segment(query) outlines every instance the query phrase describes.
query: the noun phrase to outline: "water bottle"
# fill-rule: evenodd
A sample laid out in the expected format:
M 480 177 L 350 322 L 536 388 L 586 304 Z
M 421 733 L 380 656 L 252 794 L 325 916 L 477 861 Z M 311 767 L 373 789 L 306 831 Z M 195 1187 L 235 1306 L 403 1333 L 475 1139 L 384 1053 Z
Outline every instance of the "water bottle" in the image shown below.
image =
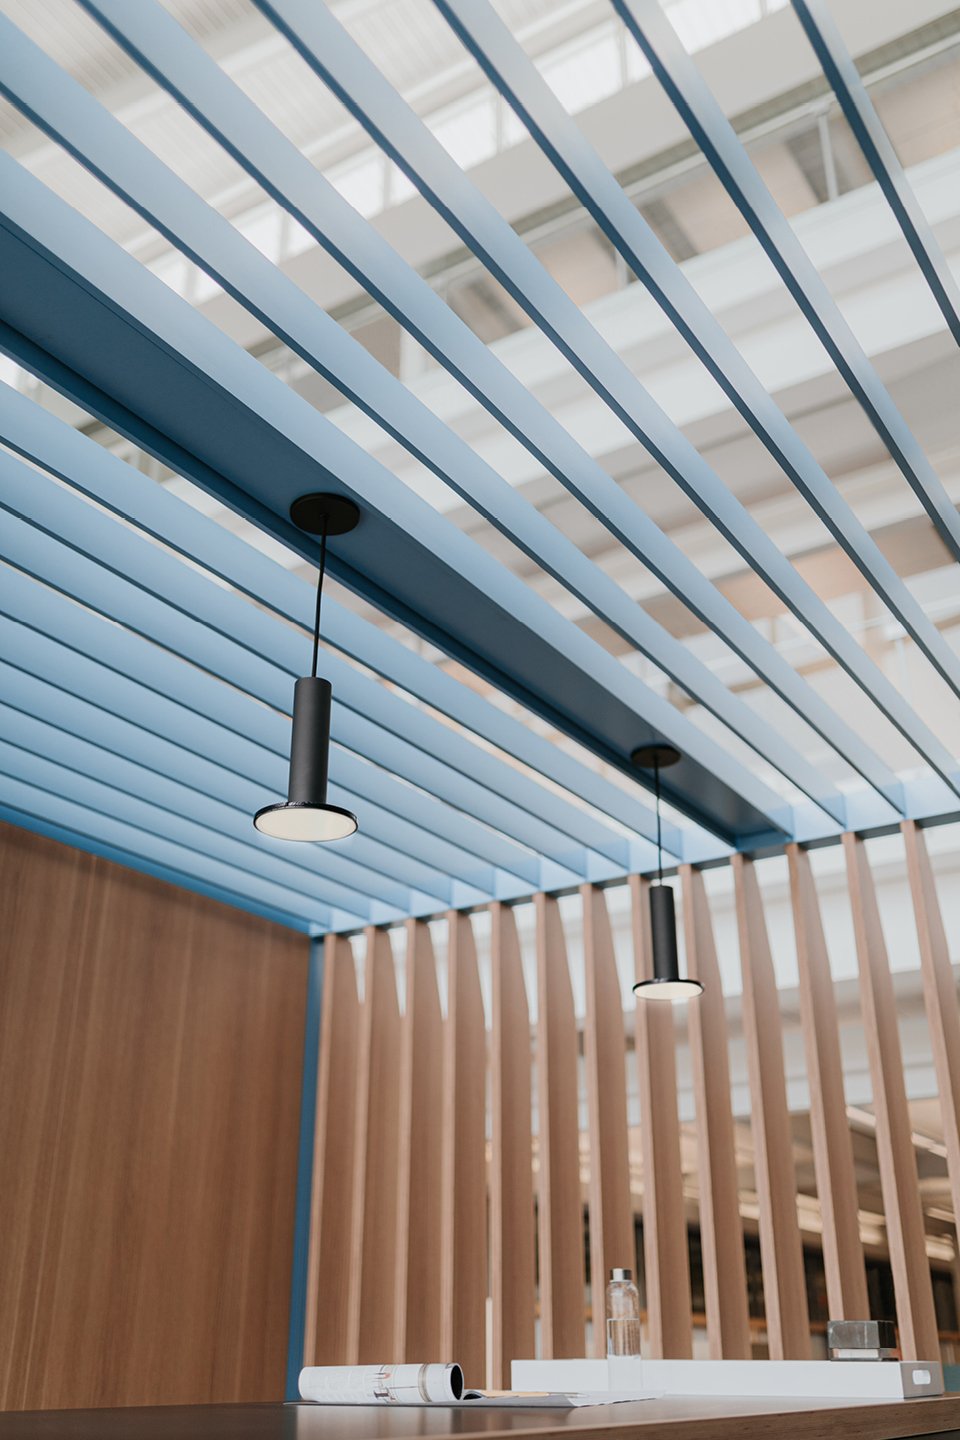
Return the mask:
M 641 1329 L 639 1295 L 630 1269 L 615 1268 L 610 1271 L 610 1278 L 606 1293 L 606 1313 L 607 1355 L 613 1357 L 639 1357 L 641 1353 Z

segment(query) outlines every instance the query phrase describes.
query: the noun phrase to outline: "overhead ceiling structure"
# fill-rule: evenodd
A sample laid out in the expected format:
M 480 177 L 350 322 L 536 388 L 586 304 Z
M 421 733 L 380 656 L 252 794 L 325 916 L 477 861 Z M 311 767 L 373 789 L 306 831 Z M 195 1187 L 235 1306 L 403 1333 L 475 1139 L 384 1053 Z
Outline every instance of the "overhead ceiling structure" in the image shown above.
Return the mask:
M 497 469 L 9 17 L 0 16 L 0 93 L 627 647 L 648 659 L 710 722 L 697 723 L 9 154 L 0 159 L 0 347 L 13 362 L 276 542 L 268 554 L 11 385 L 0 386 L 0 815 L 315 933 L 605 881 L 655 867 L 656 818 L 629 756 L 639 746 L 669 742 L 683 759 L 662 778 L 672 812 L 663 837 L 669 863 L 689 864 L 960 815 L 960 763 L 353 37 L 336 9 L 313 0 L 255 0 L 275 39 L 290 46 L 672 481 L 851 681 L 865 709 L 882 717 L 913 749 L 908 779 L 876 753 L 856 718 L 826 700 L 158 0 L 76 0 L 121 49 L 126 85 L 135 71 L 157 86 L 451 375 L 576 503 L 749 668 L 785 713 L 800 718 L 849 776 L 841 786 L 636 601 Z M 434 0 L 466 60 L 471 57 L 941 682 L 960 697 L 960 660 L 488 0 Z M 637 45 L 955 560 L 960 559 L 960 518 L 944 486 L 656 0 L 611 0 Z M 333 683 L 331 801 L 358 814 L 361 832 L 338 847 L 289 846 L 257 834 L 251 815 L 284 789 L 293 679 L 306 671 L 314 595 L 279 559 L 277 546 L 316 564 L 316 542 L 289 521 L 290 503 L 312 490 L 335 491 L 355 500 L 359 530 L 331 542 L 329 569 L 340 585 L 395 624 L 393 631 L 346 604 L 325 601 L 321 672 Z M 817 0 L 794 7 L 954 337 L 960 338 L 957 286 L 833 23 Z M 410 642 L 412 636 L 450 659 L 436 665 Z

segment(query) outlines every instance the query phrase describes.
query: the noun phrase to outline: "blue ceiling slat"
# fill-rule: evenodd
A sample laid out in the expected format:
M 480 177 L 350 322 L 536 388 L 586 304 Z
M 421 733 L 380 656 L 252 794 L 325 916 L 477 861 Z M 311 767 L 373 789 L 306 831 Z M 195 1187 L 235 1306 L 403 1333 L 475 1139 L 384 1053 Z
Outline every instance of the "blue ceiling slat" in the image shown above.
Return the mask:
M 312 588 L 212 519 L 195 510 L 90 439 L 12 389 L 0 383 L 0 432 L 8 445 L 97 502 L 280 615 L 307 629 L 312 625 L 315 599 Z M 622 787 L 607 781 L 425 659 L 326 595 L 322 614 L 325 641 L 490 742 L 594 807 L 638 833 L 653 833 L 653 815 Z M 670 825 L 664 831 L 670 849 L 678 854 L 679 836 Z
M 507 223 L 464 174 L 411 108 L 402 100 L 325 7 L 313 7 L 298 0 L 255 0 L 356 118 L 620 418 L 761 577 L 949 784 L 955 767 L 953 757 L 921 721 L 859 645 L 672 422 Z
M 960 559 L 960 517 L 928 460 L 785 216 L 780 210 L 716 100 L 656 0 L 611 0 L 645 55 L 670 98 L 737 207 L 741 211 L 774 266 L 954 556 Z M 946 664 L 946 678 L 957 684 L 956 657 L 937 651 L 940 661 L 929 656 L 935 665 Z
M 9 455 L 0 455 L 0 506 L 27 521 L 33 534 L 8 521 L 0 549 L 15 564 L 281 711 L 293 703 L 290 680 L 305 669 L 307 640 L 187 566 L 172 555 L 130 531 Z M 334 687 L 332 738 L 419 785 L 585 878 L 589 870 L 583 842 L 602 829 L 594 821 L 340 660 L 324 654 L 323 671 Z M 628 843 L 620 836 L 607 836 L 606 853 L 620 869 L 628 868 Z M 50 523 L 66 537 L 63 543 L 49 534 Z
M 121 45 L 279 202 L 549 470 L 709 627 L 720 633 L 731 648 L 838 750 L 850 739 L 849 731 L 809 685 L 659 529 L 426 283 L 351 206 L 162 8 L 145 0 L 133 8 L 107 0 L 80 0 Z M 850 754 L 872 765 L 872 778 L 889 791 L 892 777 L 855 739 Z
M 220 886 L 272 906 L 276 911 L 298 916 L 302 921 L 316 923 L 316 915 L 325 902 L 319 895 L 315 906 L 307 896 L 245 870 L 202 849 L 183 843 L 189 827 L 172 816 L 136 802 L 78 774 L 0 743 L 0 804 L 67 826 L 83 815 L 93 831 L 117 846 L 134 854 L 155 855 L 183 873 L 208 878 Z M 378 907 L 384 920 L 391 918 L 387 906 Z M 373 909 L 367 914 L 380 918 Z
M 339 541 L 332 553 L 342 579 L 392 613 L 618 767 L 630 770 L 629 755 L 638 742 L 668 734 L 684 753 L 667 786 L 670 801 L 727 839 L 785 832 L 790 813 L 764 784 L 490 556 L 410 492 L 318 412 L 7 157 L 1 156 L 0 260 L 10 280 L 4 291 L 5 343 L 19 355 L 18 336 L 40 336 L 62 366 L 73 366 L 127 407 L 135 439 L 146 424 L 168 460 L 163 435 L 173 436 L 177 469 L 193 478 L 188 455 L 198 456 L 208 485 L 210 462 L 232 478 L 212 485 L 216 493 L 304 554 L 304 538 L 284 517 L 294 496 L 332 479 L 364 508 L 363 531 Z M 197 404 L 197 377 L 204 375 L 203 406 Z
M 75 674 L 74 693 L 100 701 L 101 674 L 79 662 L 83 655 L 112 668 L 121 682 L 120 698 L 133 707 L 140 724 L 148 716 L 153 730 L 189 747 L 199 732 L 207 749 L 223 766 L 264 784 L 264 801 L 284 793 L 290 729 L 283 714 L 250 698 L 246 687 L 222 683 L 127 630 L 103 622 L 34 585 L 28 587 L 12 570 L 0 570 L 0 611 L 75 648 L 58 666 L 55 649 L 47 657 L 54 678 Z M 333 766 L 342 784 L 403 815 L 422 812 L 424 800 L 431 800 L 424 823 L 502 869 L 521 875 L 535 886 L 539 877 L 538 858 L 465 815 L 459 825 L 457 813 L 428 797 L 336 748 Z M 76 555 L 65 570 L 50 539 L 11 517 L 3 528 L 8 554 L 14 549 L 34 572 L 54 572 L 50 582 L 59 588 L 68 587 L 99 613 L 112 608 L 143 619 L 148 611 L 162 624 L 164 607 L 124 581 Z M 377 872 L 356 871 L 343 846 L 314 851 L 312 863 L 333 877 L 353 878 L 354 885 L 379 884 Z M 227 661 L 239 648 L 223 641 L 221 659 Z M 10 634 L 0 637 L 0 647 L 5 646 Z M 189 627 L 201 635 L 203 627 Z M 115 604 L 105 602 L 108 592 Z
M 254 786 L 240 780 L 246 801 L 231 805 L 208 793 L 186 785 L 168 774 L 161 774 L 64 726 L 59 711 L 67 697 L 59 698 L 53 711 L 31 715 L 18 706 L 8 704 L 8 695 L 0 690 L 0 736 L 12 743 L 127 793 L 191 821 L 217 835 L 227 835 L 251 853 L 236 861 L 241 868 L 250 868 L 314 899 L 329 877 L 316 865 L 316 852 L 310 847 L 271 842 L 250 826 L 250 815 L 261 798 Z M 340 854 L 367 868 L 373 868 L 372 857 L 381 865 L 378 874 L 401 885 L 386 903 L 403 909 L 409 906 L 411 888 L 448 905 L 453 899 L 449 875 L 419 864 L 364 835 L 356 835 Z M 492 887 L 485 898 L 492 898 Z
M 49 133 L 325 377 L 538 564 L 766 760 L 839 822 L 843 821 L 844 801 L 819 768 L 808 762 L 707 667 L 651 617 L 569 539 L 497 474 L 485 461 L 220 215 L 198 196 L 36 46 L 0 17 L 0 87 Z M 887 798 L 897 794 L 896 778 L 809 688 L 803 685 L 808 708 L 822 714 L 850 757 Z
M 339 916 L 337 912 L 324 909 L 319 920 L 314 921 L 261 902 L 249 894 L 214 882 L 190 869 L 185 871 L 176 866 L 180 858 L 171 847 L 146 839 L 145 848 L 151 853 L 145 854 L 131 847 L 144 842 L 142 834 L 129 827 L 123 831 L 103 818 L 74 806 L 59 805 L 44 798 L 62 819 L 56 821 L 33 811 L 39 797 L 30 794 L 25 798 L 28 808 L 19 808 L 0 799 L 0 820 L 70 846 L 88 851 L 109 861 L 125 866 L 231 906 L 309 934 L 323 933 L 331 929 L 359 928 L 359 917 Z
M 894 146 L 886 131 L 833 18 L 823 0 L 792 0 L 794 10 L 832 87 L 847 120 L 881 189 L 897 220 L 953 337 L 960 345 L 960 289 L 903 169 Z
M 960 660 L 831 481 L 699 295 L 530 60 L 486 0 L 434 0 L 440 10 L 572 190 L 709 371 L 718 384 L 867 581 L 947 681 L 960 695 Z M 861 671 L 861 684 L 906 736 L 927 745 L 934 738 L 878 668 L 871 674 L 862 671 L 851 639 L 847 651 Z M 876 787 L 895 803 L 898 786 L 888 771 L 886 782 Z M 857 737 L 850 732 L 843 739 L 858 746 Z
M 314 920 L 320 907 L 329 904 L 324 877 L 285 860 L 279 847 L 256 846 L 247 837 L 248 823 L 216 802 L 200 797 L 117 756 L 108 755 L 93 744 L 0 705 L 0 773 L 74 800 L 92 811 L 139 826 L 192 852 L 220 861 L 237 872 L 277 886 L 300 900 L 301 908 Z M 410 913 L 410 895 L 399 887 L 395 897 L 380 907 L 400 916 Z M 370 921 L 375 918 L 375 903 L 357 893 L 351 906 Z
M 262 800 L 263 787 L 255 780 L 225 769 L 219 762 L 219 750 L 189 750 L 83 698 L 0 660 L 0 692 L 6 705 L 34 718 L 47 721 L 164 779 L 169 779 L 199 795 L 207 795 L 249 816 Z M 496 896 L 495 871 L 438 835 L 429 834 L 379 806 L 371 806 L 364 816 L 366 838 L 377 835 L 376 849 L 391 856 L 391 864 L 409 856 L 420 872 L 416 887 L 429 891 L 440 885 L 445 874 L 483 899 Z M 43 593 L 30 581 L 20 583 L 36 592 L 22 604 L 13 604 L 0 571 L 0 613 L 22 621 L 27 616 L 34 627 L 56 635 L 74 607 L 56 595 Z M 273 789 L 279 793 L 286 773 L 283 757 L 270 755 L 263 759 Z M 363 797 L 340 786 L 331 786 L 331 800 L 355 811 Z M 308 852 L 299 863 L 316 870 L 317 853 L 307 846 Z M 379 772 L 345 755 L 344 760 L 368 770 L 374 782 Z M 404 788 L 387 776 L 386 795 Z M 414 884 L 409 876 L 396 875 L 402 883 Z M 441 803 L 422 798 L 441 811 Z M 438 877 L 428 884 L 423 881 L 432 874 Z

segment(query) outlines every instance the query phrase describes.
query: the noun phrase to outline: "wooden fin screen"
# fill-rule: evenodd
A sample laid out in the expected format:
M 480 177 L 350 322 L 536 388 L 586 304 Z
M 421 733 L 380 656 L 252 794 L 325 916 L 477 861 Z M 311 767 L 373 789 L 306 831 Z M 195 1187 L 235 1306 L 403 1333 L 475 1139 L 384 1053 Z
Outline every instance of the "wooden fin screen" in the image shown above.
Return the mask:
M 607 896 L 597 885 L 582 886 L 583 950 L 571 971 L 558 898 L 537 894 L 522 924 L 507 904 L 489 906 L 490 1015 L 486 1018 L 473 919 L 460 911 L 447 914 L 447 1011 L 428 925 L 407 921 L 401 1010 L 389 935 L 380 928 L 366 931 L 361 999 L 349 941 L 326 940 L 305 1351 L 307 1363 L 456 1359 L 471 1384 L 509 1385 L 513 1358 L 583 1356 L 592 1308 L 594 1354 L 604 1353 L 604 1290 L 609 1267 L 634 1263 L 635 1219 L 630 1180 L 628 1124 L 637 1126 L 642 1163 L 642 1218 L 647 1317 L 646 1354 L 684 1359 L 692 1354 L 691 1277 L 682 1164 L 678 1063 L 688 1064 L 697 1138 L 700 1235 L 709 1354 L 717 1359 L 749 1357 L 751 1337 L 730 1075 L 728 1020 L 704 876 L 686 865 L 680 871 L 687 968 L 706 990 L 686 1007 L 634 1002 L 619 972 Z M 768 1347 L 773 1358 L 807 1358 L 811 1342 L 784 1059 L 783 1024 L 763 897 L 754 863 L 738 856 L 731 863 L 742 981 L 742 1032 L 749 1087 Z M 844 843 L 876 1117 L 877 1146 L 902 1348 L 907 1357 L 936 1359 L 939 1348 L 892 982 L 865 845 L 850 834 Z M 793 844 L 787 852 L 828 1308 L 831 1318 L 862 1318 L 870 1314 L 850 1127 L 845 1102 L 837 1002 L 809 855 Z M 918 935 L 925 1002 L 944 1113 L 948 1164 L 955 1203 L 960 1203 L 960 1018 L 948 945 L 923 834 L 909 821 L 901 827 Z M 629 880 L 633 973 L 640 980 L 652 974 L 648 880 Z M 536 994 L 527 995 L 521 945 L 529 940 L 536 962 Z M 628 1110 L 629 1069 L 637 1064 L 637 1114 Z M 585 1294 L 587 1214 L 592 1295 Z M 678 1027 L 686 1023 L 690 1056 L 678 1048 Z M 589 1183 L 581 1181 L 581 1155 L 589 1156 Z
M 709 909 L 702 874 L 686 865 L 681 868 L 685 943 L 689 974 L 703 983 L 705 993 L 688 1008 L 693 1088 L 697 1118 L 700 1226 L 709 1353 L 711 1358 L 737 1359 L 750 1357 L 750 1342 L 743 1232 L 739 1203 L 729 1070 L 727 1023 Z
M 763 1277 L 765 1315 L 770 1359 L 811 1359 L 811 1340 L 801 1237 L 797 1211 L 797 1190 L 785 1079 L 781 1018 L 775 976 L 759 886 L 753 864 L 739 855 L 732 860 L 742 976 L 742 1020 L 747 1057 Z
M 691 1358 L 692 1335 L 689 1254 L 682 1175 L 677 1090 L 674 1006 L 636 1001 L 635 1017 L 643 1175 L 643 1230 L 649 1353 L 654 1358 Z M 636 981 L 651 979 L 653 972 L 648 880 L 635 876 L 630 879 L 632 929 Z
M 586 1005 L 584 1024 L 584 1042 L 590 1166 L 589 1201 L 593 1354 L 602 1357 L 606 1352 L 606 1287 L 610 1267 L 625 1267 L 635 1271 L 636 1255 L 630 1185 L 626 1097 L 626 1056 L 623 990 L 619 979 L 609 918 L 603 892 L 592 885 L 581 887 Z

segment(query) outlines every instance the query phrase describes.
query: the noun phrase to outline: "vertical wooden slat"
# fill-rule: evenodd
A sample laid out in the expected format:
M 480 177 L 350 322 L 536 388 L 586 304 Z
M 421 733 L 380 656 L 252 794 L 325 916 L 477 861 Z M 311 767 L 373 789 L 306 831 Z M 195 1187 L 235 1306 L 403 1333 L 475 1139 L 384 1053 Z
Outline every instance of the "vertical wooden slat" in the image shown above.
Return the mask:
M 829 1312 L 831 1319 L 856 1319 L 870 1316 L 865 1269 L 858 1219 L 858 1201 L 850 1131 L 846 1114 L 837 1009 L 816 890 L 807 853 L 794 843 L 787 848 L 798 966 L 801 1020 L 809 1085 L 812 1143 L 822 1221 L 822 1243 Z
M 424 921 L 408 920 L 406 924 L 406 1005 L 402 1025 L 400 1075 L 395 1335 L 391 1356 L 399 1361 L 422 1362 L 440 1354 L 441 1273 L 439 1236 L 441 1231 L 442 1149 L 443 1025 L 437 983 L 435 958 L 429 928 Z
M 646 1351 L 654 1358 L 690 1358 L 692 1354 L 691 1302 L 687 1229 L 684 1204 L 678 1109 L 673 1006 L 637 1001 L 635 1015 L 643 1171 L 643 1227 L 648 1335 Z M 648 881 L 636 875 L 629 879 L 636 980 L 650 979 L 653 974 Z
M 925 1004 L 940 1099 L 943 1129 L 955 1216 L 960 1216 L 960 1013 L 956 984 L 933 874 L 923 835 L 914 821 L 904 821 L 901 826 L 906 849 L 908 872 L 917 926 Z
M 727 1025 L 710 915 L 702 875 L 687 864 L 680 868 L 688 973 L 702 982 L 705 992 L 688 1006 L 693 1086 L 697 1117 L 701 1241 L 709 1351 L 711 1358 L 750 1358 L 750 1346 L 743 1231 L 740 1215 L 729 1074 Z
M 786 1090 L 781 1021 L 776 982 L 760 891 L 753 863 L 738 854 L 732 859 L 743 988 L 743 1022 L 751 1100 L 751 1122 L 754 1146 L 765 1313 L 770 1359 L 810 1359 L 811 1347 L 802 1244 L 796 1204 L 797 1189 Z
M 443 1201 L 441 1235 L 442 1304 L 441 1309 L 441 1358 L 461 1363 L 468 1386 L 485 1384 L 485 1361 L 487 1277 L 485 1108 L 486 1104 L 486 1031 L 473 931 L 468 915 L 449 913 L 448 966 L 448 1015 L 445 1031 L 443 1097 Z
M 537 1047 L 539 1279 L 540 1283 L 541 1347 L 544 1358 L 578 1357 L 585 1353 L 583 1216 L 580 1186 L 577 1029 L 564 935 L 556 899 L 539 893 L 535 898 L 538 993 Z
M 354 960 L 348 939 L 331 935 L 324 941 L 324 970 L 318 1074 L 304 1350 L 304 1365 L 347 1363 L 349 1355 L 348 1325 L 353 1185 L 356 1127 L 355 1108 L 359 1013 Z
M 397 1189 L 399 1097 L 400 1018 L 391 945 L 386 931 L 371 927 L 366 930 L 365 991 L 361 1014 L 357 1074 L 356 1129 L 349 1321 L 349 1363 L 393 1362 L 397 1221 Z
M 586 994 L 584 1045 L 590 1155 L 589 1211 L 590 1221 L 591 1289 L 593 1315 L 593 1354 L 606 1355 L 605 1314 L 607 1273 L 612 1266 L 636 1267 L 636 1252 L 630 1186 L 626 1099 L 626 1057 L 623 996 L 619 980 L 608 913 L 602 891 L 591 885 L 581 886 Z
M 860 976 L 861 1005 L 871 1074 L 876 1120 L 877 1150 L 902 1353 L 908 1359 L 938 1359 L 939 1346 L 915 1154 L 912 1141 L 894 993 L 872 877 L 863 841 L 849 832 L 843 838 Z
M 518 937 L 512 909 L 497 902 L 491 908 L 492 1013 L 491 1018 L 491 1139 L 490 1220 L 492 1323 L 492 1383 L 495 1388 L 509 1387 L 511 1359 L 535 1355 L 535 1264 L 531 1105 L 531 1043 L 529 1012 Z

